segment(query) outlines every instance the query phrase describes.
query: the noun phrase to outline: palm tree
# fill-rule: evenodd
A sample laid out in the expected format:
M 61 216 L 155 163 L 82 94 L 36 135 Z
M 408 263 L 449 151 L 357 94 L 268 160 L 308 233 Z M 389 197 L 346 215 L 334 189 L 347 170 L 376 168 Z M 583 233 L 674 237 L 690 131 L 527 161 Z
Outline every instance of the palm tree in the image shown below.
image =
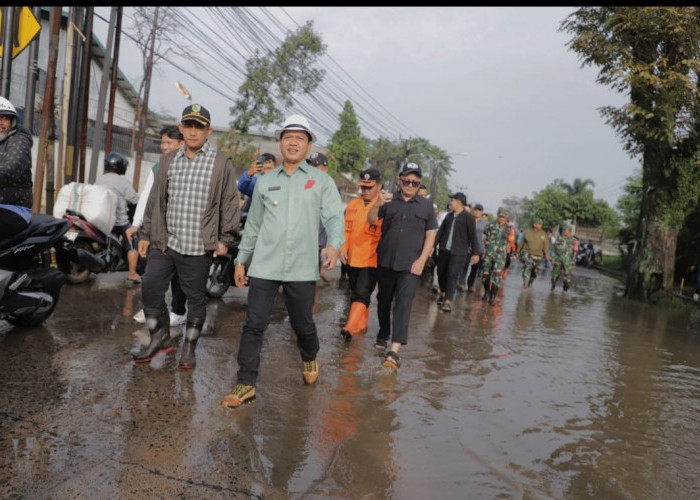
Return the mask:
M 562 187 L 567 191 L 567 193 L 571 198 L 571 204 L 570 204 L 572 215 L 572 221 L 575 228 L 577 224 L 577 216 L 581 214 L 582 208 L 580 201 L 580 197 L 591 187 L 595 185 L 594 181 L 590 179 L 583 180 L 579 178 L 575 178 L 572 184 L 562 183 Z

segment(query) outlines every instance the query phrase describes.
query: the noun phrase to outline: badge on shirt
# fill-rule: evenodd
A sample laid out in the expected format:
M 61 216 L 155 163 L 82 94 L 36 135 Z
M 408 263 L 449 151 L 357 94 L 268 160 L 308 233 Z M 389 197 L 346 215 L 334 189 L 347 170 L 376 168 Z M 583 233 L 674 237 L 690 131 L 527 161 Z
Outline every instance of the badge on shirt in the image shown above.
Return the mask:
M 268 187 L 268 191 L 276 191 L 281 190 L 281 186 L 270 186 L 272 187 Z

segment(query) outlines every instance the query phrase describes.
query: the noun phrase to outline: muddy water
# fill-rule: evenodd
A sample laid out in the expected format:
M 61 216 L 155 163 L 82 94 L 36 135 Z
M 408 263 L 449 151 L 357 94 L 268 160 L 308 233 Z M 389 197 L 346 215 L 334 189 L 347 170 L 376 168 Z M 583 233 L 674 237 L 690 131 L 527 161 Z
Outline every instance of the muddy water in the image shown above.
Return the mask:
M 128 353 L 147 337 L 131 317 L 141 306 L 139 289 L 124 284 L 124 275 L 101 276 L 87 284 L 65 287 L 57 311 L 42 328 L 19 331 L 0 325 L 0 498 L 504 498 L 697 498 L 700 494 L 698 429 L 700 422 L 700 308 L 660 309 L 620 299 L 618 282 L 594 271 L 577 268 L 572 290 L 549 292 L 547 273 L 524 291 L 516 268 L 512 270 L 494 307 L 471 294 L 459 294 L 452 314 L 439 312 L 429 287 L 422 286 L 414 303 L 409 343 L 401 350 L 402 366 L 397 375 L 384 370 L 372 342 L 378 326 L 373 306 L 369 333 L 345 344 L 338 333 L 347 309 L 347 284 L 335 280 L 317 290 L 316 317 L 321 341 L 319 382 L 310 388 L 302 383 L 300 359 L 281 299 L 277 301 L 264 342 L 257 401 L 237 410 L 220 409 L 219 400 L 234 385 L 237 347 L 245 314 L 246 292 L 234 289 L 209 305 L 206 329 L 197 349 L 198 365 L 193 372 L 178 371 L 176 352 L 157 358 L 147 366 L 134 365 Z

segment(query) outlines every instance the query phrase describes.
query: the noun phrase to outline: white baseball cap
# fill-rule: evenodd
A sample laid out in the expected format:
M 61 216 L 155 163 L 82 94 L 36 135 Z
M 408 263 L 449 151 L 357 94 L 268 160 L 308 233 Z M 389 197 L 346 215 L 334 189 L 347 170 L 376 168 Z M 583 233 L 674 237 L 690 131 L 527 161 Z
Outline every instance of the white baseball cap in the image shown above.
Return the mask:
M 283 132 L 289 130 L 299 130 L 307 132 L 311 137 L 311 142 L 316 142 L 316 136 L 311 130 L 308 120 L 304 117 L 297 114 L 295 114 L 288 117 L 284 123 L 283 128 L 275 130 L 275 136 L 277 140 L 280 140 Z

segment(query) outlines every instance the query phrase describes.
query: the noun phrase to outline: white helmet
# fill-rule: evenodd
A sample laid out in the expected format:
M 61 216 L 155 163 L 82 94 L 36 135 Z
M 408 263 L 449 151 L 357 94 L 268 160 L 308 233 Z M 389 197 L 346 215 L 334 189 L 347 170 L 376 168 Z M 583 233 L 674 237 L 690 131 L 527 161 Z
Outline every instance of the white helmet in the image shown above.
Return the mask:
M 15 107 L 10 101 L 5 98 L 0 96 L 0 115 L 12 117 L 11 121 L 12 123 L 11 128 L 15 128 L 17 125 L 17 121 L 18 115 Z

